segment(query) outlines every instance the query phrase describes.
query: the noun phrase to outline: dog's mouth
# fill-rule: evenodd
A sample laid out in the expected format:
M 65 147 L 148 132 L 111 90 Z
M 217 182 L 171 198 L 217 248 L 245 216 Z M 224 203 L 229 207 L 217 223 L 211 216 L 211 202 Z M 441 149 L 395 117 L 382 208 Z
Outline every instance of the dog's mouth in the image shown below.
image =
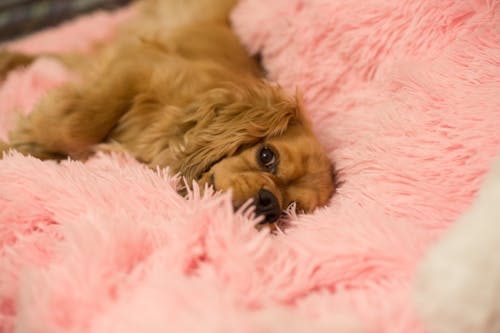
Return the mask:
M 281 208 L 279 203 L 275 195 L 270 191 L 262 188 L 252 200 L 252 204 L 255 208 L 255 215 L 263 217 L 262 221 L 257 224 L 260 226 L 271 225 L 276 223 L 284 213 Z M 201 176 L 199 180 L 203 180 L 204 184 L 211 186 L 217 192 L 215 174 L 210 172 L 211 167 L 207 169 L 209 170 Z M 238 211 L 241 208 L 242 204 L 233 203 L 233 207 L 234 211 Z

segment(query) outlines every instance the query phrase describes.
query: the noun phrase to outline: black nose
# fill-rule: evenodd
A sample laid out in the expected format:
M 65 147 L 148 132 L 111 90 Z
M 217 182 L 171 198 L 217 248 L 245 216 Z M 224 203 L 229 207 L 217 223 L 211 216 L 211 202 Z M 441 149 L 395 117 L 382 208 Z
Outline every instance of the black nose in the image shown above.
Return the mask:
M 256 214 L 264 216 L 265 220 L 262 223 L 271 223 L 277 220 L 281 214 L 281 210 L 277 199 L 269 190 L 261 189 L 258 193 L 255 203 L 256 207 Z

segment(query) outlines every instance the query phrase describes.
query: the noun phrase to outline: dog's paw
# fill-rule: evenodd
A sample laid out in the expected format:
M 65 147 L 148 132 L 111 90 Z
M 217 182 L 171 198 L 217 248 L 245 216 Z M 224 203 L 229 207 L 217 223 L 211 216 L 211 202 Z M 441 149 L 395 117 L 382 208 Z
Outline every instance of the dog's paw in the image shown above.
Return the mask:
M 15 69 L 28 66 L 34 61 L 35 57 L 21 53 L 9 51 L 4 49 L 0 49 L 0 80 L 4 80 L 7 76 L 9 72 Z
M 108 155 L 119 155 L 126 156 L 130 154 L 123 145 L 117 142 L 108 142 L 99 144 L 93 146 L 90 151 L 94 154 L 100 153 Z
M 0 141 L 0 160 L 3 156 L 5 152 L 9 151 L 10 147 L 9 145 L 1 140 Z

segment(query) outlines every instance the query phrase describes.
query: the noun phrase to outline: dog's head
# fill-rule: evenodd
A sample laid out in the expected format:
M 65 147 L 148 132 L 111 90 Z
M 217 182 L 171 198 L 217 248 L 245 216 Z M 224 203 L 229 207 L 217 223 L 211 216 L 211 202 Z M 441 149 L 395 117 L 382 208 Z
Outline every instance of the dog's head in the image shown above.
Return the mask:
M 189 128 L 185 135 L 182 157 L 177 160 L 175 168 L 180 171 L 189 179 L 197 180 L 201 185 L 210 184 L 217 190 L 232 190 L 234 207 L 238 207 L 253 198 L 257 214 L 264 216 L 264 222 L 270 223 L 277 220 L 290 203 L 295 202 L 299 211 L 309 212 L 319 206 L 325 205 L 334 191 L 335 186 L 331 163 L 320 145 L 303 113 L 300 98 L 287 96 L 280 88 L 263 81 L 240 88 L 232 86 L 212 90 L 200 97 L 189 107 L 185 125 Z

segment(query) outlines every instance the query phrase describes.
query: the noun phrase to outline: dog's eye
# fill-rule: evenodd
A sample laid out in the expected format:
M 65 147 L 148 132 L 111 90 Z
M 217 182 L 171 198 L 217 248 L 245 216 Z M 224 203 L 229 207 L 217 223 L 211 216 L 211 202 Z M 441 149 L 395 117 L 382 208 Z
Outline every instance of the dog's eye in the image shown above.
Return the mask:
M 259 162 L 262 166 L 271 171 L 276 168 L 278 160 L 276 154 L 272 148 L 265 146 L 259 152 L 258 156 Z

